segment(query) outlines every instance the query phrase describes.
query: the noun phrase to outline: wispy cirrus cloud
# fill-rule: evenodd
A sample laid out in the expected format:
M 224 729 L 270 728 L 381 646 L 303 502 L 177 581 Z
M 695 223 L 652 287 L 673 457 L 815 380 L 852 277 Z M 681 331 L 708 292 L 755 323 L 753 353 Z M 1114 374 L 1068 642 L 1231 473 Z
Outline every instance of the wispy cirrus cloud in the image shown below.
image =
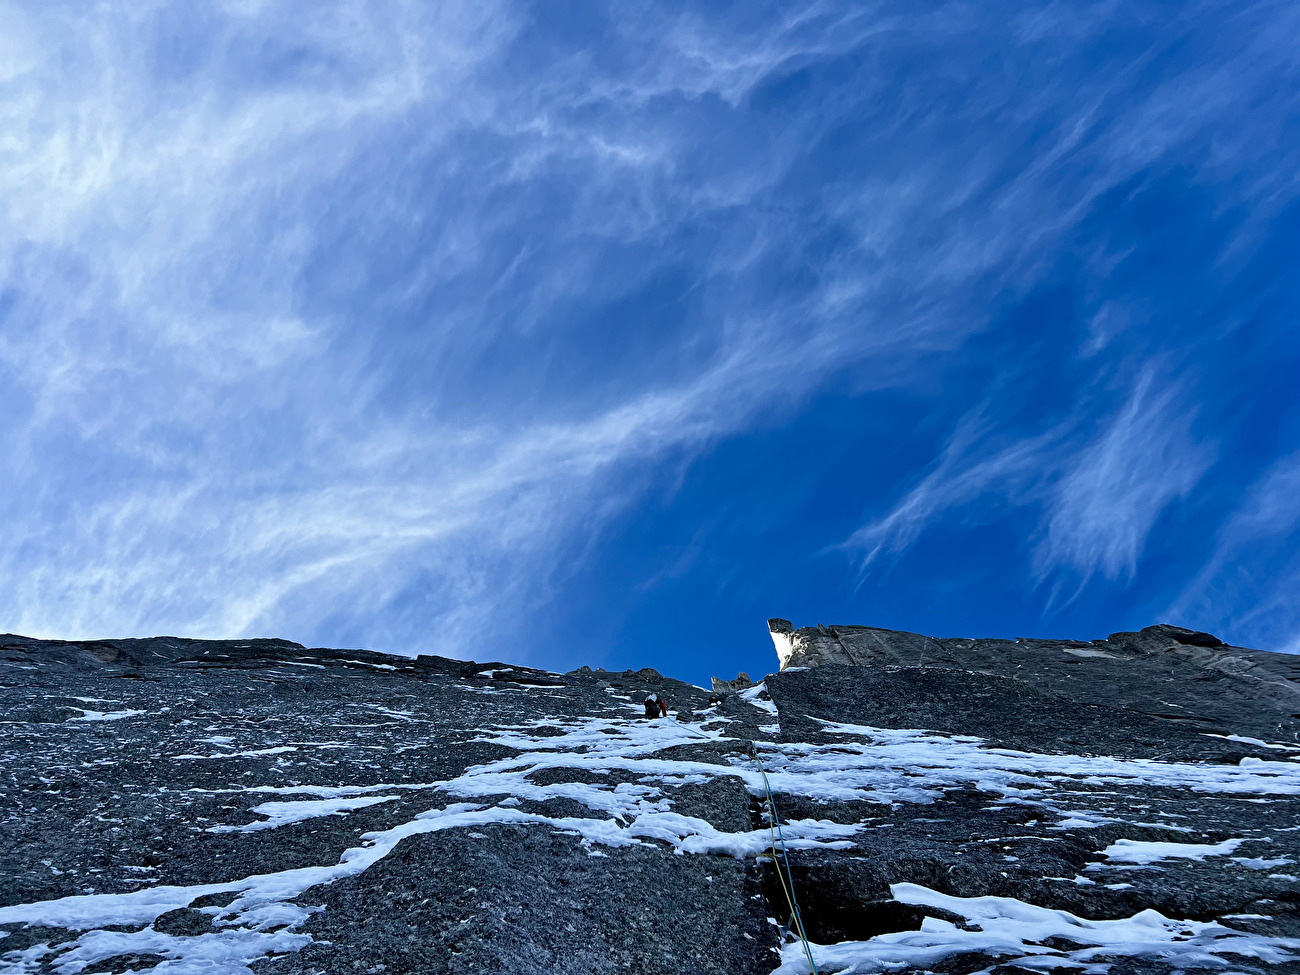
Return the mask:
M 1256 100 L 1296 72 L 1264 7 L 1238 14 L 1245 48 L 1161 66 L 1141 12 L 1098 7 L 1007 17 L 1005 11 L 812 4 L 701 11 L 662 6 L 566 25 L 529 4 L 334 3 L 299 11 L 261 2 L 210 5 L 49 4 L 0 8 L 9 56 L 0 77 L 0 471 L 7 546 L 0 560 L 5 627 L 67 636 L 171 630 L 212 635 L 259 632 L 454 652 L 486 625 L 517 632 L 529 609 L 562 590 L 568 551 L 630 509 L 661 469 L 806 408 L 811 396 L 847 374 L 857 390 L 921 390 L 987 327 L 993 300 L 1030 291 L 1102 198 L 1163 160 L 1192 153 L 1240 199 L 1281 206 L 1295 191 L 1271 178 L 1296 151 L 1273 139 L 1274 163 L 1245 181 L 1231 156 L 1205 156 L 1229 116 L 1241 138 L 1269 144 Z M 1124 408 L 1053 418 L 1046 432 L 1021 437 L 992 407 L 960 428 L 933 471 L 890 513 L 852 538 L 869 557 L 902 551 L 937 519 L 992 497 L 1043 508 L 1043 537 L 1028 561 L 1042 572 L 1129 574 L 1157 517 L 1197 483 L 1208 457 L 1179 416 L 1181 389 L 1135 386 Z M 1112 327 L 1094 357 L 1145 354 Z M 1005 52 L 1009 74 L 978 70 L 988 49 Z M 1094 60 L 1089 44 L 1127 31 L 1133 37 Z
M 1041 575 L 1066 566 L 1085 580 L 1096 571 L 1109 579 L 1134 575 L 1142 548 L 1157 518 L 1176 500 L 1187 497 L 1212 464 L 1213 448 L 1196 440 L 1190 428 L 1195 415 L 1176 386 L 1155 389 L 1151 372 L 1142 373 L 1123 408 L 1099 436 L 1068 458 L 1064 472 L 1053 485 L 1048 496 L 1044 538 L 1034 552 L 1035 565 Z
M 843 544 L 844 549 L 861 552 L 860 571 L 865 572 L 882 556 L 897 555 L 908 549 L 935 521 L 992 495 L 1014 504 L 1042 498 L 1044 482 L 1051 477 L 1051 456 L 1059 447 L 1062 431 L 1055 431 L 1001 445 L 990 443 L 991 429 L 979 414 L 963 419 L 931 471 L 886 514 L 861 526 Z
M 886 514 L 861 527 L 843 543 L 846 549 L 860 551 L 863 572 L 880 556 L 901 553 L 939 520 L 956 514 L 967 519 L 993 520 L 1004 506 L 1031 506 L 1041 509 L 1041 537 L 1032 550 L 1032 568 L 1038 582 L 1065 569 L 1085 583 L 1096 572 L 1108 579 L 1133 576 L 1145 541 L 1157 519 L 1174 501 L 1188 496 L 1213 461 L 1213 448 L 1197 441 L 1190 428 L 1195 413 L 1189 411 L 1177 384 L 1158 385 L 1152 369 L 1141 372 L 1121 409 L 1105 421 L 1103 428 L 1090 436 L 1077 416 L 1038 434 L 1000 443 L 981 416 L 964 418 L 931 471 Z
M 1168 607 L 1169 615 L 1194 615 L 1221 626 L 1229 626 L 1256 634 L 1256 639 L 1267 648 L 1300 652 L 1300 613 L 1295 594 L 1300 591 L 1300 478 L 1300 451 L 1276 459 L 1249 488 L 1216 534 L 1212 555 Z

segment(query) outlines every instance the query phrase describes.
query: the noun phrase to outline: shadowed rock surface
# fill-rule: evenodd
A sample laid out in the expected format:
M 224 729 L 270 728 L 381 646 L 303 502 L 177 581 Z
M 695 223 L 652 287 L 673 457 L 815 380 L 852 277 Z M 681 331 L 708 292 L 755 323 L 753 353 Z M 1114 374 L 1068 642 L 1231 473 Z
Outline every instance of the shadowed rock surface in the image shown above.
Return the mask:
M 305 647 L 285 641 L 114 640 L 66 642 L 0 636 L 0 750 L 4 785 L 0 853 L 0 972 L 510 972 L 768 973 L 808 971 L 769 852 L 772 840 L 758 755 L 775 794 L 804 921 L 822 971 L 970 972 L 1031 966 L 1125 971 L 1300 971 L 1300 659 L 1223 645 L 1212 636 L 1165 625 L 1094 641 L 939 639 L 860 626 L 805 627 L 770 621 L 783 671 L 758 684 L 719 680 L 711 692 L 646 671 L 552 673 L 507 665 Z M 653 722 L 637 717 L 646 692 L 665 697 L 673 717 Z
M 862 626 L 823 626 L 795 629 L 787 620 L 768 620 L 782 669 L 840 664 L 882 670 L 893 668 L 958 670 L 1019 681 L 1045 695 L 1129 712 L 1200 730 L 1231 727 L 1240 734 L 1290 735 L 1300 714 L 1300 657 L 1229 646 L 1209 634 L 1164 624 L 1089 642 L 1061 640 L 939 638 Z

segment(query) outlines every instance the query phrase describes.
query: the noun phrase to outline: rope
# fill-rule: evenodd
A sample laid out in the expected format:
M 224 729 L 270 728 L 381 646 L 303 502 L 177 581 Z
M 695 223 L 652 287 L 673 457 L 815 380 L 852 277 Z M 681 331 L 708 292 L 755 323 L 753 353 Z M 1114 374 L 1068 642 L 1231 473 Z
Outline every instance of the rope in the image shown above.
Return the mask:
M 794 884 L 786 847 L 769 780 L 755 743 L 749 740 L 750 752 L 763 778 L 769 815 L 769 833 L 774 867 L 784 895 L 791 910 L 791 917 L 809 963 L 811 975 L 819 975 L 804 928 L 794 889 Z M 711 741 L 715 739 L 681 723 L 679 726 L 703 739 Z M 782 861 L 785 865 L 785 875 L 781 869 Z
M 796 932 L 800 939 L 811 970 L 811 975 L 818 975 L 818 970 L 812 955 L 811 948 L 804 929 L 794 890 L 793 876 L 790 867 L 787 850 L 768 777 L 757 751 L 755 743 L 750 741 L 751 754 L 759 769 L 763 779 L 769 813 L 769 831 L 774 867 L 791 912 Z M 781 865 L 784 861 L 786 875 L 782 875 Z M 779 840 L 780 852 L 778 856 L 777 845 Z

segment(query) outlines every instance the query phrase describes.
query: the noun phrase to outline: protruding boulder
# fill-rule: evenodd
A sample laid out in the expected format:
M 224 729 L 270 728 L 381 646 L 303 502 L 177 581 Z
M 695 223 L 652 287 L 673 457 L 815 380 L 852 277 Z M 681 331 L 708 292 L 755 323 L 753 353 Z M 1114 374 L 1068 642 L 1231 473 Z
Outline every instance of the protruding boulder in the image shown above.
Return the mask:
M 769 628 L 782 670 L 792 667 L 812 667 L 830 664 L 867 665 L 891 665 L 901 663 L 913 666 L 924 666 L 928 652 L 932 658 L 940 646 L 933 638 L 914 633 L 859 626 L 827 626 L 822 624 L 795 629 L 789 621 L 777 618 L 768 620 Z
M 741 671 L 734 680 L 728 681 L 715 677 L 711 677 L 712 688 L 715 693 L 722 693 L 738 691 L 751 687 L 754 683 L 747 672 Z
M 1194 647 L 1214 650 L 1225 647 L 1225 643 L 1212 634 L 1169 624 L 1158 624 L 1135 631 L 1123 631 L 1111 634 L 1104 643 L 1129 653 L 1140 654 L 1158 654 L 1190 647 Z
M 828 628 L 820 624 L 816 627 L 806 627 L 795 630 L 789 620 L 775 618 L 768 621 L 769 628 L 782 670 L 792 666 L 817 666 L 834 663 L 852 664 L 857 663 L 849 654 L 837 638 L 833 628 Z

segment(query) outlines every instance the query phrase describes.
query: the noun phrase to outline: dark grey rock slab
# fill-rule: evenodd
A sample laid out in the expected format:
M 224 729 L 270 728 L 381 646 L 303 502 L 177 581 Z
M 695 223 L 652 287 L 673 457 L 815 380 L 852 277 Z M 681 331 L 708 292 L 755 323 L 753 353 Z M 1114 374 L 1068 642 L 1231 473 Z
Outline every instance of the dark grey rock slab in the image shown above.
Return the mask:
M 1003 897 L 1093 920 L 1129 918 L 1144 910 L 1275 939 L 1300 938 L 1300 806 L 1283 787 L 1230 794 L 1188 786 L 1202 771 L 1287 776 L 1299 752 L 1294 659 L 1223 645 L 1209 634 L 1163 626 L 1092 641 L 942 639 L 871 628 L 779 626 L 773 633 L 788 644 L 787 669 L 754 686 L 693 687 L 650 670 L 558 674 L 514 665 L 305 647 L 285 641 L 116 640 L 69 642 L 0 637 L 0 911 L 89 894 L 172 896 L 147 918 L 0 924 L 0 965 L 32 972 L 74 971 L 65 952 L 94 932 L 125 937 L 131 949 L 96 955 L 81 971 L 142 971 L 217 939 L 262 937 L 246 963 L 263 972 L 682 972 L 771 973 L 789 911 L 767 847 L 770 819 L 751 750 L 756 742 L 789 833 L 848 837 L 788 854 L 810 936 L 828 944 L 917 929 L 926 917 L 964 925 L 960 914 L 896 900 L 893 885 L 914 883 L 951 898 Z M 638 814 L 607 811 L 617 789 L 703 839 L 747 853 L 680 852 L 673 840 L 630 833 Z M 682 734 L 646 738 L 640 703 L 649 692 L 664 696 Z M 1013 959 L 953 950 L 928 968 L 952 973 L 1015 968 Z M 1224 851 L 1131 863 L 1108 856 L 1127 842 Z M 362 857 L 378 843 L 391 844 L 366 868 L 295 888 L 288 880 Z M 260 875 L 283 879 L 291 893 L 251 907 L 245 895 Z M 1116 954 L 1112 971 L 1169 972 L 1160 957 Z M 1069 771 L 1075 761 L 1153 772 L 1116 777 Z M 1243 960 L 1238 970 L 1291 971 L 1294 963 Z M 462 808 L 486 818 L 424 828 Z

